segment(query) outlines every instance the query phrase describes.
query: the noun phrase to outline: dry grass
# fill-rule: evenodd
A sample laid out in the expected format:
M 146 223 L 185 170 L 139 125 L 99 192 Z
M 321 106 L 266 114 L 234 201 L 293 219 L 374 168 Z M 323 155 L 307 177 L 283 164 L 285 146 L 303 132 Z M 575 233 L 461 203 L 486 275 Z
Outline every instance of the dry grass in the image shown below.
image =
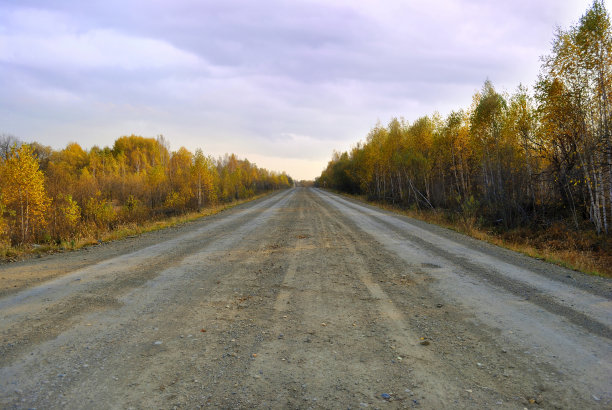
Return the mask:
M 383 203 L 368 200 L 362 196 L 355 196 L 342 194 L 387 210 L 447 228 L 487 242 L 502 247 L 539 259 L 574 270 L 593 275 L 612 278 L 612 241 L 608 238 L 596 235 L 590 230 L 578 231 L 570 229 L 562 223 L 557 223 L 546 229 L 536 230 L 522 228 L 499 233 L 485 227 L 479 227 L 476 223 L 475 218 L 449 218 L 448 214 L 440 211 L 424 210 L 409 210 Z
M 183 224 L 216 214 L 223 211 L 244 203 L 258 199 L 270 194 L 266 193 L 247 199 L 235 201 L 230 203 L 214 205 L 203 209 L 201 212 L 194 212 L 153 221 L 147 221 L 141 224 L 133 223 L 120 225 L 111 231 L 103 232 L 96 236 L 89 234 L 80 237 L 72 241 L 66 241 L 59 244 L 54 244 L 32 245 L 13 247 L 0 243 L 0 261 L 13 261 L 26 258 L 32 256 L 79 249 L 88 246 L 103 242 L 107 242 L 138 235 L 171 227 Z

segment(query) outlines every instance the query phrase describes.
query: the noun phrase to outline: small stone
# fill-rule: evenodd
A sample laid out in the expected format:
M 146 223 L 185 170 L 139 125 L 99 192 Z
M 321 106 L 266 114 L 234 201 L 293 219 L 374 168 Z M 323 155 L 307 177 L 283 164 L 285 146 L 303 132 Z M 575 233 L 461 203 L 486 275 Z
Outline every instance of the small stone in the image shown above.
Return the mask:
M 595 401 L 599 401 L 601 400 L 598 396 L 594 395 L 592 395 L 592 397 Z
M 386 393 L 382 393 L 384 394 L 381 394 L 381 397 L 385 400 L 390 400 L 391 398 L 390 394 Z
M 436 305 L 437 308 L 442 308 L 444 305 L 440 303 L 439 303 L 437 304 Z
M 154 345 L 160 345 L 164 342 L 160 341 L 156 341 L 155 340 Z
M 427 346 L 431 343 L 427 340 L 422 340 L 420 343 L 420 345 Z

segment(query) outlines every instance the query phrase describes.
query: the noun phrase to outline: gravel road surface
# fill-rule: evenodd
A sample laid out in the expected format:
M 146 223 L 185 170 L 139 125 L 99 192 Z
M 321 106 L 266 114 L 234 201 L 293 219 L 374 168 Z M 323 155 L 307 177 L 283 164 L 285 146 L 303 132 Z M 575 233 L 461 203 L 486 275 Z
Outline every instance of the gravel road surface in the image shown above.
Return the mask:
M 0 266 L 0 408 L 429 408 L 612 408 L 612 281 L 573 272 L 462 236 L 456 233 L 316 189 L 293 188 L 186 225 L 73 252 Z

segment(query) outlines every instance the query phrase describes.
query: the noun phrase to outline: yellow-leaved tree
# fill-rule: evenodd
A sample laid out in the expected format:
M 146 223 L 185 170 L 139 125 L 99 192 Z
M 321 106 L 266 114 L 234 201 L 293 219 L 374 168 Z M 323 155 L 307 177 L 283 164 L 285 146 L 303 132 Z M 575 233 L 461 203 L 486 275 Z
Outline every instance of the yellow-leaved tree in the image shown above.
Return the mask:
M 72 197 L 70 194 L 63 195 L 59 194 L 54 198 L 52 208 L 49 213 L 52 220 L 50 222 L 52 237 L 57 241 L 74 238 L 77 235 L 79 222 L 81 218 L 81 209 L 77 202 Z
M 216 195 L 214 183 L 214 172 L 215 170 L 212 158 L 205 157 L 201 149 L 196 149 L 193 159 L 192 172 L 192 177 L 194 182 L 197 201 L 197 210 L 200 211 L 203 203 L 210 204 L 216 202 Z
M 0 194 L 7 209 L 9 230 L 11 241 L 17 244 L 23 244 L 31 242 L 46 226 L 45 215 L 50 202 L 44 188 L 44 174 L 40 171 L 38 161 L 31 146 L 26 143 L 18 147 L 14 146 L 11 150 L 3 165 L 0 181 Z
M 5 210 L 6 212 L 6 207 L 5 207 L 2 195 L 0 195 L 0 245 L 4 242 L 5 236 L 8 230 L 8 227 L 6 219 L 4 216 Z M 3 165 L 0 161 L 0 177 L 2 174 L 2 167 Z

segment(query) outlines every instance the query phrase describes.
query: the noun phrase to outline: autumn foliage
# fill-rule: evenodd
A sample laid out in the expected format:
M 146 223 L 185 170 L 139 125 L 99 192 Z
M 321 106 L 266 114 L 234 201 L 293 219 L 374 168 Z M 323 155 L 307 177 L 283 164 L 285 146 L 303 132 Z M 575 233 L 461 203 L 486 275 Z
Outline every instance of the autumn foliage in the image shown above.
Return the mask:
M 551 55 L 543 59 L 542 72 L 532 94 L 522 85 L 511 95 L 497 91 L 489 80 L 473 97 L 473 103 L 469 108 L 453 112 L 445 117 L 436 114 L 410 121 L 394 118 L 386 126 L 378 125 L 372 129 L 364 142 L 358 144 L 349 152 L 335 153 L 327 167 L 316 181 L 316 185 L 351 193 L 365 195 L 371 199 L 396 204 L 407 208 L 441 210 L 466 222 L 505 230 L 524 227 L 545 227 L 562 222 L 575 229 L 591 229 L 598 235 L 609 235 L 612 229 L 612 33 L 609 15 L 601 1 L 595 1 L 576 26 L 556 32 Z
M 199 149 L 192 153 L 183 147 L 171 153 L 164 137 L 148 138 L 132 135 L 118 138 L 112 147 L 84 149 L 77 143 L 70 143 L 64 149 L 57 151 L 37 143 L 23 144 L 12 138 L 12 145 L 0 152 L 0 241 L 14 246 L 35 243 L 59 243 L 85 236 L 95 237 L 122 224 L 138 223 L 193 211 L 200 211 L 203 207 L 244 199 L 272 190 L 286 188 L 292 185 L 291 177 L 260 168 L 246 160 L 239 159 L 233 154 L 217 159 L 205 155 Z
M 46 216 L 50 201 L 45 192 L 44 183 L 44 175 L 39 169 L 39 165 L 31 147 L 23 144 L 20 148 L 14 146 L 0 169 L 1 191 L 0 199 L 2 203 L 0 207 L 4 212 L 2 225 L 3 232 L 10 233 L 16 242 L 25 243 L 37 237 L 46 225 Z

